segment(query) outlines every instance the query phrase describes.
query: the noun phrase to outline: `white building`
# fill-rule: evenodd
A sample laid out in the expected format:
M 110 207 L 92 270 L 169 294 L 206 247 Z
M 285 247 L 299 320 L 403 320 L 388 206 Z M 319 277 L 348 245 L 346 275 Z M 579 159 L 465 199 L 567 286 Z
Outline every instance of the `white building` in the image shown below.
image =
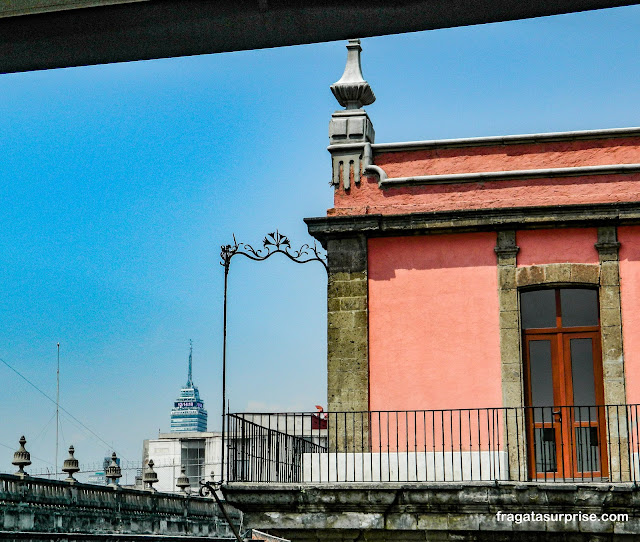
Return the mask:
M 270 479 L 282 479 L 302 481 L 303 474 L 302 465 L 303 456 L 326 449 L 328 444 L 326 421 L 321 413 L 307 413 L 294 416 L 267 412 L 267 414 L 229 414 L 229 433 L 225 438 L 229 447 L 225 450 L 225 465 L 229 464 L 230 468 L 225 470 L 224 477 L 238 481 L 255 471 L 259 471 Z M 143 471 L 151 458 L 154 462 L 154 468 L 159 480 L 153 487 L 161 492 L 179 492 L 176 484 L 183 466 L 190 481 L 192 492 L 197 492 L 203 479 L 210 480 L 213 472 L 215 480 L 220 481 L 222 458 L 222 432 L 172 432 L 159 434 L 158 438 L 145 440 L 143 446 Z M 276 451 L 272 454 L 254 453 L 258 450 L 264 451 L 272 449 Z
M 199 488 L 199 480 L 210 479 L 211 473 L 214 472 L 216 481 L 220 479 L 221 466 L 222 436 L 220 432 L 174 432 L 159 434 L 158 438 L 145 440 L 143 446 L 143 464 L 145 469 L 150 458 L 154 461 L 154 469 L 158 476 L 159 481 L 153 487 L 159 491 L 166 492 L 176 492 L 181 491 L 175 485 L 181 474 L 181 468 L 185 466 L 185 472 L 190 481 L 192 492 L 197 492 Z

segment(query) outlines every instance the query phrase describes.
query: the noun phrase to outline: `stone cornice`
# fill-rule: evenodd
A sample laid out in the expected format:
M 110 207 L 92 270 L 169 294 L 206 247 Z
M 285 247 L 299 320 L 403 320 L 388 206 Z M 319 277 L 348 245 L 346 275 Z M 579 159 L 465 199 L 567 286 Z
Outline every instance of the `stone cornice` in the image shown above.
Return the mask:
M 419 150 L 437 148 L 447 148 L 505 145 L 555 142 L 582 140 L 589 140 L 631 137 L 640 137 L 640 127 L 560 132 L 499 136 L 434 140 L 388 143 L 380 143 L 372 145 L 373 151 L 377 153 Z
M 491 136 L 415 141 L 383 143 L 372 144 L 372 152 L 379 153 L 426 150 L 440 148 L 456 148 L 544 143 L 571 141 L 581 141 L 622 138 L 640 137 L 640 127 L 591 130 L 510 135 L 504 136 Z M 353 149 L 362 148 L 363 143 L 352 143 Z M 327 150 L 332 151 L 334 146 L 330 145 Z
M 452 233 L 474 231 L 490 231 L 510 229 L 524 229 L 629 224 L 640 224 L 640 202 L 622 202 L 576 205 L 502 208 L 442 211 L 391 215 L 378 214 L 349 216 L 331 216 L 305 219 L 309 233 L 324 245 L 328 239 L 363 235 L 371 237 L 411 235 L 434 233 Z

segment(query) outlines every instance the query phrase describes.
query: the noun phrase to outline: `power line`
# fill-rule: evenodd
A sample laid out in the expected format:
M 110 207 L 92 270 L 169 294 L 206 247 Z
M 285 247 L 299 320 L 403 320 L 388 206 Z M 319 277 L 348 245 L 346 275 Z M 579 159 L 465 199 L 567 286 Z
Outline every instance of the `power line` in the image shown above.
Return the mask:
M 31 454 L 31 458 L 32 457 L 37 460 L 48 464 L 53 465 L 50 461 L 42 459 Z M 16 449 L 14 445 L 14 447 L 1 443 L 0 442 L 0 446 L 1 446 L 10 450 L 15 451 Z
M 0 358 L 0 361 L 21 378 L 24 380 L 46 398 L 53 403 L 57 405 L 56 401 L 48 395 L 26 377 L 4 360 L 5 359 Z M 64 407 L 60 406 L 59 408 L 79 424 L 86 430 L 107 446 L 109 449 L 113 449 L 117 452 L 112 446 L 98 435 L 92 430 L 79 420 Z
M 35 438 L 30 438 L 30 440 L 32 444 L 36 442 L 45 431 L 55 416 L 55 412 Z

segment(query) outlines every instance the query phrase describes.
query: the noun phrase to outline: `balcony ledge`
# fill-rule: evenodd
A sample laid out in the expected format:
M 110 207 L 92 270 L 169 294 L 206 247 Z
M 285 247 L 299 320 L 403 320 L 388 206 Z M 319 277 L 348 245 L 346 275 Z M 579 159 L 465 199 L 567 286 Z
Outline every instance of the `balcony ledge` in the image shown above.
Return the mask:
M 484 532 L 488 541 L 494 532 L 547 532 L 584 534 L 586 540 L 595 533 L 640 535 L 640 493 L 636 485 L 629 483 L 603 483 L 473 482 L 403 483 L 383 482 L 308 484 L 263 484 L 234 482 L 222 487 L 227 501 L 244 512 L 246 526 L 267 531 L 294 541 L 327 537 L 333 540 L 354 540 L 362 533 L 377 533 L 375 540 L 411 540 L 420 532 L 456 533 L 457 540 L 473 539 L 480 532 Z M 630 516 L 625 522 L 584 521 L 577 520 L 517 523 L 496 520 L 497 511 L 505 513 L 579 513 L 585 514 L 624 513 Z

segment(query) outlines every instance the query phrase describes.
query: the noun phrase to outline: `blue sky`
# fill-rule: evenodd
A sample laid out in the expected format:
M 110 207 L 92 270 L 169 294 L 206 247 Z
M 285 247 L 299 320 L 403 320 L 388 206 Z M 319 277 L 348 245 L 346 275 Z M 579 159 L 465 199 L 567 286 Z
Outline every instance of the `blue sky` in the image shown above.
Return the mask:
M 220 245 L 229 242 L 234 232 L 239 240 L 258 245 L 265 234 L 278 228 L 297 245 L 310 241 L 302 218 L 323 215 L 332 203 L 327 131 L 330 114 L 339 107 L 328 89 L 342 74 L 346 53 L 343 42 L 0 76 L 0 216 L 2 220 L 0 282 L 0 357 L 54 398 L 57 342 L 61 342 L 61 404 L 104 440 L 100 441 L 62 416 L 61 451 L 73 443 L 82 464 L 100 461 L 111 443 L 126 459 L 140 460 L 142 441 L 168 429 L 171 404 L 185 380 L 189 338 L 194 341 L 194 378 L 209 411 L 211 429 L 219 429 L 223 274 L 219 262 Z M 640 87 L 639 48 L 640 6 L 530 20 L 365 39 L 362 68 L 378 99 L 368 108 L 379 142 L 637 126 Z M 326 404 L 326 278 L 321 265 L 297 266 L 282 258 L 259 264 L 237 257 L 231 266 L 229 298 L 229 395 L 232 410 L 313 410 L 315 404 Z M 19 435 L 26 434 L 36 469 L 51 467 L 54 447 L 54 406 L 0 363 L 0 470 L 8 470 Z

